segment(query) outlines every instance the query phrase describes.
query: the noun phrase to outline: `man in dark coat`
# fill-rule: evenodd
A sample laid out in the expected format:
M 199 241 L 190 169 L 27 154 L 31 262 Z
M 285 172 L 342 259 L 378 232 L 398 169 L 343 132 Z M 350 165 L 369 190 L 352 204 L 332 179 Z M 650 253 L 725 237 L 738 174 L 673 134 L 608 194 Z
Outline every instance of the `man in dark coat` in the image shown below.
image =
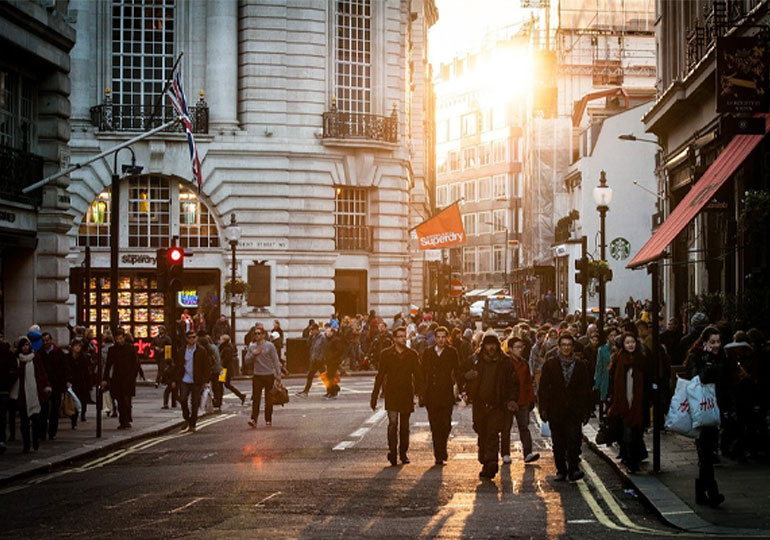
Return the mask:
M 3 334 L 0 332 L 0 455 L 6 451 L 6 429 L 10 400 L 10 390 L 19 377 L 19 370 L 17 361 L 12 352 L 9 343 L 5 342 Z
M 326 369 L 325 376 L 327 387 L 327 391 L 324 398 L 335 399 L 340 391 L 338 372 L 342 360 L 344 345 L 338 331 L 330 324 L 325 327 L 325 334 L 326 344 L 323 352 Z
M 562 481 L 568 478 L 572 481 L 578 481 L 584 474 L 578 467 L 582 437 L 581 425 L 587 423 L 591 412 L 591 399 L 592 377 L 586 361 L 575 357 L 574 349 L 574 337 L 566 332 L 562 332 L 559 337 L 557 353 L 549 357 L 543 365 L 538 394 L 540 416 L 543 421 L 549 422 L 552 436 L 554 461 L 557 469 L 556 479 Z
M 479 477 L 492 480 L 499 470 L 498 453 L 501 432 L 507 424 L 506 419 L 506 411 L 515 412 L 519 409 L 517 402 L 519 391 L 518 382 L 513 365 L 502 353 L 498 337 L 494 331 L 489 331 L 483 336 L 481 348 L 473 356 L 473 368 L 465 374 L 465 378 L 470 381 L 470 397 L 472 401 L 473 430 L 477 433 L 478 459 L 482 466 Z
M 414 409 L 414 396 L 422 393 L 422 378 L 419 358 L 416 352 L 406 346 L 406 328 L 402 326 L 393 330 L 394 345 L 382 351 L 378 370 L 370 400 L 372 410 L 376 409 L 380 389 L 384 383 L 385 406 L 388 416 L 388 427 L 387 431 L 389 452 L 387 458 L 394 467 L 397 463 L 396 454 L 397 450 L 403 464 L 411 462 L 408 458 L 409 438 L 409 418 Z
M 455 348 L 447 345 L 448 331 L 446 327 L 440 326 L 435 331 L 436 346 L 424 350 L 422 357 L 423 393 L 420 404 L 426 406 L 432 435 L 434 455 L 436 465 L 443 465 L 448 459 L 447 447 L 448 437 L 451 430 L 451 424 L 452 410 L 455 402 L 454 389 L 455 381 L 460 385 L 458 353 Z
M 42 335 L 42 346 L 37 353 L 40 357 L 52 390 L 50 398 L 42 404 L 42 409 L 40 415 L 39 432 L 41 440 L 45 440 L 46 434 L 50 440 L 55 440 L 57 435 L 61 403 L 63 395 L 67 390 L 67 382 L 70 378 L 68 367 L 64 353 L 54 342 L 52 335 L 45 331 Z
M 126 429 L 131 428 L 132 416 L 132 399 L 135 394 L 136 379 L 140 369 L 137 353 L 133 345 L 127 342 L 123 330 L 119 328 L 114 336 L 115 344 L 108 350 L 102 386 L 106 388 L 108 385 L 112 396 L 118 403 L 119 424 L 118 429 Z
M 210 380 L 212 361 L 206 347 L 197 343 L 197 333 L 190 329 L 186 334 L 186 345 L 178 350 L 174 360 L 175 372 L 175 381 L 172 386 L 180 386 L 180 400 L 182 407 L 183 417 L 187 424 L 182 431 L 195 433 L 199 406 L 204 384 Z

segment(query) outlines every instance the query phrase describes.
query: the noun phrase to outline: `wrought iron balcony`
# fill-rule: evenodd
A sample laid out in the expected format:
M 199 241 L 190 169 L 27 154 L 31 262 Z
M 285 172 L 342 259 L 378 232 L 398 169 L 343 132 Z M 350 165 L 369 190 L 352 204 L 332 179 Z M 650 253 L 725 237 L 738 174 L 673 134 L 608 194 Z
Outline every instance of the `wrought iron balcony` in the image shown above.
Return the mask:
M 694 67 L 703 56 L 705 51 L 705 28 L 702 26 L 696 26 L 687 33 L 687 53 L 686 62 L 688 71 Z
M 333 100 L 331 110 L 323 114 L 323 139 L 356 139 L 394 143 L 398 142 L 398 118 L 395 103 L 391 116 L 385 116 L 369 114 L 350 113 L 338 111 Z
M 759 0 L 751 0 L 747 7 L 743 0 L 715 0 L 704 5 L 702 18 L 696 20 L 692 29 L 688 31 L 685 37 L 687 46 L 686 66 L 688 71 L 694 67 L 708 52 L 715 44 L 717 38 L 726 34 L 731 28 L 739 26 L 743 23 L 748 9 L 749 11 L 759 4 Z
M 160 106 L 156 112 L 154 106 L 130 105 L 113 104 L 111 97 L 108 93 L 103 104 L 90 107 L 91 123 L 101 131 L 124 132 L 142 132 L 159 126 L 177 116 L 171 105 Z M 202 96 L 195 106 L 189 107 L 192 124 L 193 133 L 208 133 L 209 115 L 209 108 Z M 163 131 L 167 132 L 183 132 L 183 127 L 180 122 Z
M 335 225 L 335 246 L 337 250 L 346 251 L 373 251 L 373 228 L 369 226 L 357 226 Z
M 42 201 L 42 190 L 36 190 L 29 194 L 22 194 L 23 188 L 42 179 L 44 158 L 38 155 L 23 151 L 7 146 L 0 146 L 0 197 L 17 202 L 40 205 Z

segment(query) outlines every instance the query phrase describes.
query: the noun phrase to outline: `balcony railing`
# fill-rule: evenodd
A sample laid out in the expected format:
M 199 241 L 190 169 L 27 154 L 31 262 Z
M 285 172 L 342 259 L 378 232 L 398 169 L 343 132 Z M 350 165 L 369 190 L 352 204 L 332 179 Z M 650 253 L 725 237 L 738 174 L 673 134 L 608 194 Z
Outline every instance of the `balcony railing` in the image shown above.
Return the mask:
M 37 190 L 27 195 L 21 193 L 23 188 L 38 181 L 43 178 L 43 157 L 6 146 L 0 146 L 0 197 L 17 202 L 40 205 L 42 201 L 42 190 Z
M 742 24 L 747 12 L 744 0 L 715 0 L 704 6 L 703 18 L 695 22 L 693 28 L 688 31 L 686 35 L 687 50 L 686 63 L 688 71 L 694 67 L 715 44 L 717 38 L 726 34 L 728 30 Z M 749 10 L 753 9 L 760 1 L 752 0 L 748 6 Z
M 154 106 L 112 104 L 111 96 L 107 95 L 103 104 L 90 107 L 91 123 L 101 131 L 126 132 L 142 132 L 157 127 L 170 120 L 176 116 L 172 106 L 166 105 L 159 107 L 156 112 Z M 189 108 L 192 124 L 193 133 L 208 133 L 209 115 L 209 109 L 207 103 L 201 98 L 196 105 Z M 183 132 L 183 127 L 181 123 L 177 123 L 166 129 L 165 132 Z
M 333 101 L 331 110 L 323 114 L 323 139 L 358 139 L 394 143 L 398 142 L 398 118 L 395 103 L 391 116 L 342 112 L 337 110 Z
M 373 251 L 373 228 L 369 226 L 357 226 L 335 225 L 335 245 L 337 250 L 348 251 Z

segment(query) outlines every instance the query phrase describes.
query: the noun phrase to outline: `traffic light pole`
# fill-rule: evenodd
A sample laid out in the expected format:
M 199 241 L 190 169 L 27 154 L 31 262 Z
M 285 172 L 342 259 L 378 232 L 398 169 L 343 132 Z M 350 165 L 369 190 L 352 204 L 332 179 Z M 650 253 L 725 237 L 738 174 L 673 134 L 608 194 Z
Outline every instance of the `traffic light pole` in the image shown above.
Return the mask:
M 584 277 L 581 283 L 582 294 L 581 295 L 581 331 L 585 332 L 587 328 L 587 276 L 585 266 L 585 262 L 587 262 L 587 236 L 581 236 L 581 256 L 584 266 Z

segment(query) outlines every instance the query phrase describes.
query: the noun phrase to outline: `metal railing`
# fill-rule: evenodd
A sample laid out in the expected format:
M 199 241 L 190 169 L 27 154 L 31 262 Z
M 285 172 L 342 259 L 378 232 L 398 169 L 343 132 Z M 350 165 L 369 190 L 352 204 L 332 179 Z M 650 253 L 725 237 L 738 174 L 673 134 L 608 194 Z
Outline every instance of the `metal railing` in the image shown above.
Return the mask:
M 743 0 L 715 0 L 704 6 L 702 19 L 695 21 L 694 25 L 686 34 L 686 66 L 688 71 L 694 67 L 708 52 L 715 44 L 718 37 L 725 35 L 731 28 L 739 26 L 743 23 L 746 13 L 758 5 L 759 0 L 752 0 L 748 7 Z
M 323 113 L 323 139 L 359 139 L 394 143 L 398 142 L 398 118 L 395 103 L 391 116 L 383 116 L 371 114 L 350 113 L 339 111 L 333 103 L 330 111 Z
M 108 96 L 104 103 L 90 108 L 91 123 L 101 131 L 126 132 L 142 132 L 159 126 L 175 117 L 175 113 L 172 106 L 166 105 L 158 108 L 153 117 L 155 107 L 151 106 L 113 104 Z M 209 109 L 207 104 L 202 98 L 196 105 L 189 108 L 194 133 L 208 133 L 209 115 Z M 163 131 L 170 132 L 183 132 L 183 127 L 180 122 Z
M 28 195 L 21 194 L 23 188 L 40 180 L 43 176 L 44 157 L 7 146 L 0 146 L 0 197 L 17 202 L 40 205 L 42 201 L 42 190 L 37 190 Z
M 373 228 L 370 226 L 357 226 L 335 225 L 335 246 L 337 250 L 348 251 L 373 251 Z

